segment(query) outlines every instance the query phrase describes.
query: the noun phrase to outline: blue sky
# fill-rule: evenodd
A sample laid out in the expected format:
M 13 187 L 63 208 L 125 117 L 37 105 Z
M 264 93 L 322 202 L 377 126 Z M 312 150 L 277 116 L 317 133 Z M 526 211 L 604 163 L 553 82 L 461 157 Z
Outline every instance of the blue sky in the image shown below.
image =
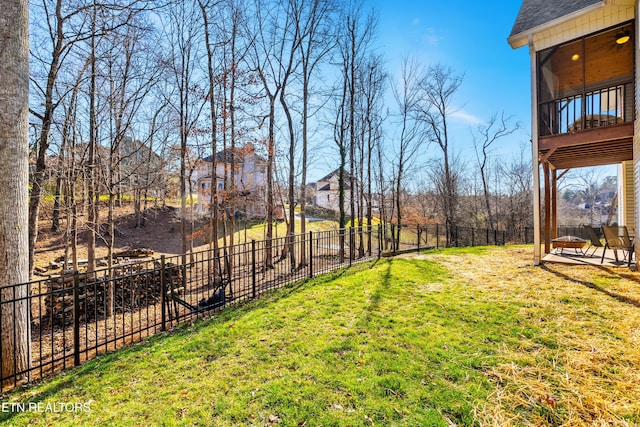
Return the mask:
M 454 99 L 458 111 L 451 121 L 455 147 L 467 157 L 474 157 L 471 142 L 471 130 L 487 120 L 494 114 L 504 112 L 522 125 L 522 131 L 507 140 L 502 140 L 494 155 L 509 156 L 519 153 L 520 145 L 524 143 L 529 147 L 530 131 L 530 63 L 528 47 L 512 50 L 507 40 L 521 4 L 519 0 L 503 2 L 455 1 L 365 0 L 365 4 L 374 7 L 379 16 L 379 50 L 386 58 L 388 73 L 398 76 L 402 57 L 408 55 L 417 59 L 426 66 L 438 63 L 451 67 L 457 74 L 464 74 L 464 80 Z

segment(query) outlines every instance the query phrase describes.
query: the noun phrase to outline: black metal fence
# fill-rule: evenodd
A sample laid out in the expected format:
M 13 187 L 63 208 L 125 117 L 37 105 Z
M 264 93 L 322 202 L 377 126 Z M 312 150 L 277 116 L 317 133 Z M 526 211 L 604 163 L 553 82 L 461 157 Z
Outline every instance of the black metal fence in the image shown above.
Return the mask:
M 16 360 L 15 353 L 8 359 L 6 352 L 24 331 L 14 320 L 0 318 L 0 362 L 1 382 L 5 388 L 32 381 L 87 361 L 99 354 L 112 351 L 195 318 L 206 316 L 230 304 L 237 304 L 257 298 L 265 292 L 287 284 L 388 254 L 404 251 L 457 246 L 496 245 L 533 242 L 533 229 L 505 230 L 487 230 L 431 224 L 424 226 L 398 229 L 395 225 L 338 229 L 239 244 L 216 251 L 212 249 L 176 256 L 162 256 L 156 259 L 126 260 L 111 268 L 90 272 L 74 272 L 33 281 L 27 284 L 0 285 L 0 313 L 15 310 L 27 300 L 30 337 L 28 348 L 30 363 L 27 369 L 11 369 L 16 363 L 6 367 L 6 360 Z M 20 297 L 19 288 L 28 287 L 28 297 Z

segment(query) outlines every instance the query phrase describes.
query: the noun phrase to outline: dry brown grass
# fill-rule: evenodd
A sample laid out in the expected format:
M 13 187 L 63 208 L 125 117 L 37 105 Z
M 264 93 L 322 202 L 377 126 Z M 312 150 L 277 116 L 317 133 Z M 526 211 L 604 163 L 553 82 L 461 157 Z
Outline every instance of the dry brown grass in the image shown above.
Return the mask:
M 515 304 L 524 332 L 517 343 L 500 349 L 501 362 L 485 373 L 496 386 L 485 406 L 477 411 L 477 419 L 482 425 L 523 426 L 557 425 L 576 426 L 617 426 L 640 425 L 640 274 L 621 268 L 548 264 L 538 267 L 532 266 L 532 247 L 508 247 L 475 254 L 473 250 L 457 255 L 435 255 L 451 269 L 455 281 L 469 284 L 469 292 L 481 292 L 495 297 L 497 304 Z

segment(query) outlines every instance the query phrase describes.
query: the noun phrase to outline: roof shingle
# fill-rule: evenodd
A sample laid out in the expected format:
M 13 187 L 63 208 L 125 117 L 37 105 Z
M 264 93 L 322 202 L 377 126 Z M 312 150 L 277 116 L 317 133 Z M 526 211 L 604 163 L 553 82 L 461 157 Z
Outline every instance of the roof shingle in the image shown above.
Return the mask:
M 590 6 L 603 3 L 603 0 L 574 0 L 570 1 L 562 0 L 523 0 L 521 7 L 511 32 L 511 36 L 517 35 L 575 12 Z

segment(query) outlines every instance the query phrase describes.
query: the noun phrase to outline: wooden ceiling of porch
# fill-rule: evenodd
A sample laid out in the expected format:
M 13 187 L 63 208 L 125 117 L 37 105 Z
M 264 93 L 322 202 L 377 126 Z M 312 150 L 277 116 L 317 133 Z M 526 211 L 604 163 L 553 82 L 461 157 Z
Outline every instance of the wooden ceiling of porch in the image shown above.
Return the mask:
M 540 138 L 539 144 L 539 160 L 547 161 L 556 169 L 564 169 L 614 164 L 633 159 L 633 123 L 626 124 L 578 132 L 579 133 Z

